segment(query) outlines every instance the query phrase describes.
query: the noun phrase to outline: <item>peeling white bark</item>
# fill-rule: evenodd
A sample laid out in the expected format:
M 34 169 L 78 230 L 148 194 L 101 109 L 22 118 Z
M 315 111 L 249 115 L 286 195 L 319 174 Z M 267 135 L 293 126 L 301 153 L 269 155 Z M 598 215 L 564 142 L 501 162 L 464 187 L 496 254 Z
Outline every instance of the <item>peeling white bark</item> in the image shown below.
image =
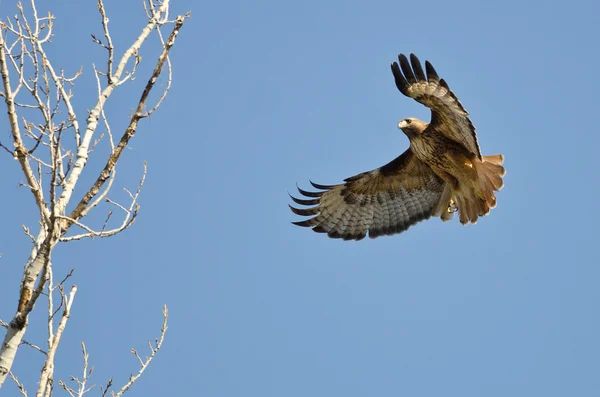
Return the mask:
M 10 370 L 20 344 L 25 334 L 28 319 L 27 315 L 23 315 L 23 311 L 26 307 L 19 307 L 16 314 L 10 323 L 0 350 L 0 388 L 7 377 Z M 32 296 L 33 292 L 33 286 L 37 278 L 43 267 L 45 260 L 42 255 L 38 255 L 40 249 L 46 238 L 46 232 L 42 229 L 38 234 L 26 265 L 21 289 L 23 291 L 28 291 Z

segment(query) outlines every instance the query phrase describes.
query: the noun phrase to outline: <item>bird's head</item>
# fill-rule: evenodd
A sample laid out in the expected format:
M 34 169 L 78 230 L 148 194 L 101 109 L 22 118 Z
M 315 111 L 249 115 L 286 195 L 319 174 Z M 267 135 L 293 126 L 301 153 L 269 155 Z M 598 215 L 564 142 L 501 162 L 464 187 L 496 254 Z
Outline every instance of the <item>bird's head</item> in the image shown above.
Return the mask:
M 398 128 L 402 130 L 409 138 L 418 136 L 420 134 L 427 128 L 428 124 L 418 119 L 414 118 L 405 118 L 398 123 Z

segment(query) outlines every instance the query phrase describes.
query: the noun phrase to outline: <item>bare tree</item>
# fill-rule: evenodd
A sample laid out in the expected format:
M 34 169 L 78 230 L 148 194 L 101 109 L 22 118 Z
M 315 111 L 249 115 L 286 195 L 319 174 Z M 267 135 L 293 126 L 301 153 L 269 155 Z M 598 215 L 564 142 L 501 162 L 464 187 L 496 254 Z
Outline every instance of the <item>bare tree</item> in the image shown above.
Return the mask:
M 76 113 L 71 92 L 82 69 L 73 76 L 67 76 L 56 62 L 48 56 L 46 50 L 52 36 L 55 17 L 49 13 L 40 15 L 35 0 L 29 0 L 27 7 L 17 3 L 19 14 L 0 22 L 0 70 L 2 82 L 0 94 L 6 105 L 13 145 L 0 144 L 16 161 L 24 177 L 23 187 L 30 190 L 39 213 L 39 229 L 34 234 L 24 225 L 25 234 L 33 241 L 33 247 L 25 264 L 16 311 L 10 322 L 0 321 L 7 331 L 0 349 L 0 389 L 10 376 L 23 396 L 27 394 L 25 387 L 11 371 L 19 347 L 24 344 L 39 351 L 43 356 L 36 396 L 51 396 L 54 389 L 54 358 L 71 311 L 77 287 L 64 288 L 73 273 L 63 274 L 60 281 L 56 283 L 51 254 L 57 244 L 87 238 L 114 236 L 132 225 L 138 213 L 138 198 L 146 176 L 146 164 L 137 189 L 128 192 L 129 203 L 114 202 L 109 196 L 116 174 L 116 166 L 142 120 L 157 110 L 169 91 L 172 76 L 169 53 L 182 26 L 188 15 L 169 19 L 169 0 L 142 0 L 148 21 L 132 44 L 120 55 L 113 44 L 106 9 L 102 0 L 97 3 L 102 36 L 92 35 L 92 41 L 106 53 L 106 63 L 99 67 L 92 65 L 98 93 L 85 118 Z M 162 44 L 162 50 L 135 106 L 126 129 L 119 133 L 112 131 L 104 109 L 113 92 L 134 79 L 141 61 L 140 50 L 151 34 Z M 40 297 L 47 298 L 47 347 L 42 348 L 25 340 L 29 316 Z M 119 389 L 113 388 L 112 379 L 100 391 L 101 395 L 121 395 L 138 379 L 161 346 L 167 327 L 167 308 L 163 312 L 164 321 L 160 337 L 150 345 L 150 355 L 143 359 L 132 349 L 140 364 L 139 372 Z M 91 175 L 94 184 L 79 198 L 73 194 L 91 154 L 104 157 L 105 165 L 98 175 Z M 88 354 L 83 343 L 83 378 L 72 378 L 71 386 L 59 381 L 64 391 L 72 396 L 81 396 L 91 389 L 89 382 Z M 91 211 L 106 208 L 106 220 L 98 225 L 91 224 L 85 219 Z M 148 103 L 150 94 L 164 70 L 165 76 L 152 104 Z M 164 36 L 160 30 L 169 26 L 170 34 Z M 67 213 L 67 205 L 74 210 Z

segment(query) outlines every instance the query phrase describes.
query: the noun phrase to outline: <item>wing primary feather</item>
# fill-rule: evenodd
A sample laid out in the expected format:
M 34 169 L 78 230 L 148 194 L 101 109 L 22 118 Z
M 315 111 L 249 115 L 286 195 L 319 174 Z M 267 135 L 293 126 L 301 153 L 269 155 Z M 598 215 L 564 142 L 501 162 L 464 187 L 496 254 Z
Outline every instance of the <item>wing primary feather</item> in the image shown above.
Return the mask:
M 391 69 L 394 76 L 396 86 L 401 93 L 406 94 L 408 86 L 408 83 L 402 74 L 398 65 L 395 61 L 391 65 Z
M 314 188 L 324 190 L 329 190 L 335 187 L 337 185 L 324 185 L 315 183 L 311 181 L 309 181 Z
M 319 208 L 317 207 L 303 209 L 299 209 L 289 205 L 290 208 L 292 212 L 298 215 L 303 216 L 308 216 L 317 215 L 319 212 Z
M 425 64 L 427 76 L 429 82 L 439 82 L 440 79 L 436 71 L 433 66 L 429 61 L 425 61 Z
M 343 238 L 342 237 L 342 236 L 339 232 L 335 230 L 332 230 L 328 232 L 328 237 L 335 239 Z
M 449 87 L 445 80 L 444 79 L 440 79 L 439 82 L 440 86 L 448 90 L 449 91 L 450 91 Z
M 374 228 L 369 230 L 369 237 L 370 239 L 374 239 L 382 235 L 381 230 L 379 229 Z
M 314 197 L 316 198 L 321 197 L 324 192 L 312 192 L 306 191 L 302 189 L 297 186 L 298 191 L 303 195 L 306 197 Z
M 312 230 L 317 233 L 327 233 L 327 230 L 320 225 L 316 225 Z
M 427 81 L 423 70 L 420 62 L 416 55 L 415 55 L 411 53 L 410 56 L 410 61 L 416 77 L 418 81 L 425 82 Z
M 305 205 L 309 206 L 311 205 L 315 205 L 319 204 L 320 200 L 321 199 L 310 199 L 312 200 L 300 199 L 295 197 L 288 193 L 288 194 L 292 200 L 296 203 L 301 205 Z
M 313 218 L 309 219 L 302 221 L 290 222 L 293 224 L 302 227 L 311 227 L 315 226 L 314 219 L 316 218 Z
M 400 66 L 405 77 L 409 84 L 413 84 L 417 82 L 417 81 L 409 63 L 409 62 L 405 55 L 399 53 L 398 57 L 400 64 Z

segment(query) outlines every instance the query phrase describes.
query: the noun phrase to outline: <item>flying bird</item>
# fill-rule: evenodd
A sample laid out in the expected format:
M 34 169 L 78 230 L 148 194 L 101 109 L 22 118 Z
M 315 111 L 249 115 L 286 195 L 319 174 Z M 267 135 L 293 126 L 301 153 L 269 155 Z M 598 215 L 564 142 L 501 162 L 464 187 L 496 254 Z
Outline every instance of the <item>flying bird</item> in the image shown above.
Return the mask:
M 482 156 L 474 127 L 465 109 L 444 80 L 440 78 L 430 62 L 425 61 L 425 72 L 415 54 L 410 54 L 410 61 L 404 54 L 398 54 L 398 62 L 390 64 L 398 91 L 431 109 L 431 119 L 429 123 L 413 118 L 404 118 L 397 125 L 408 137 L 410 146 L 404 153 L 380 168 L 345 179 L 343 184 L 323 185 L 311 182 L 312 186 L 320 191 L 312 192 L 297 188 L 304 198 L 291 197 L 295 203 L 309 208 L 290 207 L 295 214 L 312 218 L 292 223 L 299 226 L 310 227 L 316 232 L 325 233 L 330 237 L 348 240 L 361 240 L 368 234 L 370 238 L 401 233 L 420 221 L 438 216 L 444 221 L 451 220 L 456 211 L 462 224 L 474 223 L 496 206 L 495 192 L 502 188 L 505 172 L 502 155 Z

